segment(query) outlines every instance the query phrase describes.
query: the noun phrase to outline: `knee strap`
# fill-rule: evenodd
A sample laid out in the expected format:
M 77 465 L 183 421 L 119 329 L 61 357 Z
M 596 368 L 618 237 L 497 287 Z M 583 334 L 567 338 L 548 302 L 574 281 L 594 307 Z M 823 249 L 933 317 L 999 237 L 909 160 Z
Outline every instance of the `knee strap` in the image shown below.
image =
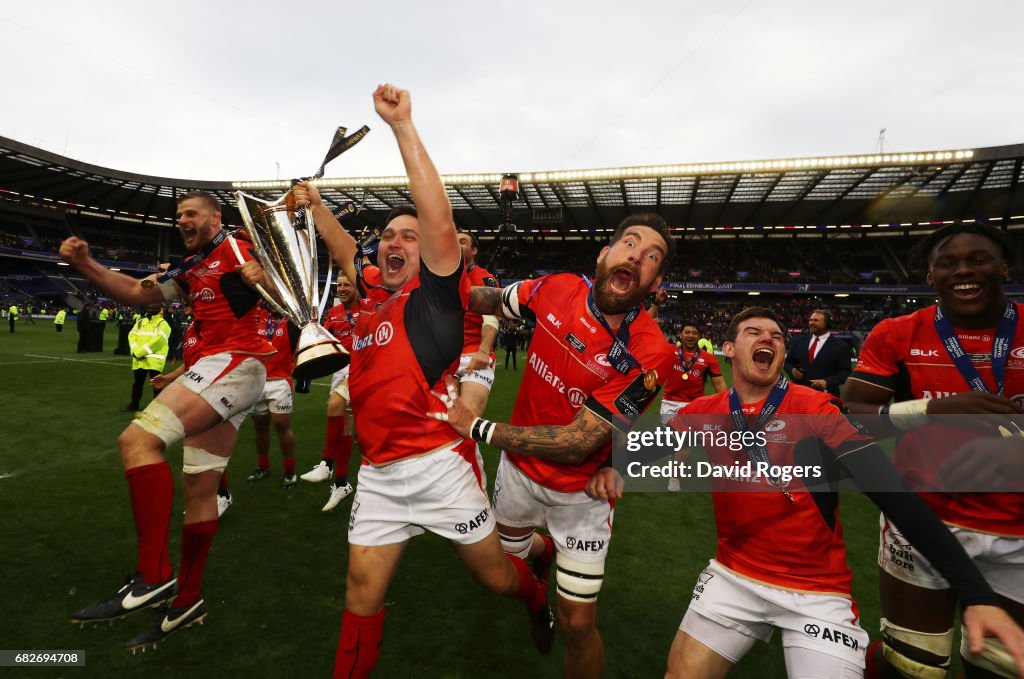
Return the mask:
M 531 531 L 527 534 L 522 536 L 509 536 L 499 532 L 499 537 L 502 548 L 505 553 L 515 556 L 523 560 L 527 560 L 529 555 L 535 531 Z
M 166 405 L 158 399 L 153 401 L 134 419 L 134 424 L 163 441 L 165 446 L 169 446 L 184 438 L 185 434 L 184 426 L 176 414 Z
M 559 552 L 556 557 L 556 581 L 558 594 L 567 599 L 583 603 L 595 603 L 603 582 L 604 562 L 591 563 L 581 562 L 566 556 Z
M 960 652 L 964 660 L 977 667 L 988 671 L 1001 677 L 1011 678 L 1017 676 L 1013 659 L 1009 652 L 998 638 L 986 638 L 984 651 L 979 654 L 971 653 L 969 646 L 966 629 L 961 626 L 961 639 Z
M 212 454 L 203 449 L 185 445 L 184 447 L 183 464 L 183 472 L 186 474 L 199 474 L 207 471 L 216 470 L 222 472 L 228 464 L 229 458 L 222 456 Z
M 883 656 L 891 666 L 905 676 L 912 679 L 943 679 L 950 664 L 950 656 L 954 632 L 952 628 L 942 633 L 927 633 L 902 627 L 889 622 L 885 617 L 880 620 L 880 628 L 883 644 Z M 910 657 L 892 646 L 892 640 L 945 659 L 937 665 L 925 663 Z

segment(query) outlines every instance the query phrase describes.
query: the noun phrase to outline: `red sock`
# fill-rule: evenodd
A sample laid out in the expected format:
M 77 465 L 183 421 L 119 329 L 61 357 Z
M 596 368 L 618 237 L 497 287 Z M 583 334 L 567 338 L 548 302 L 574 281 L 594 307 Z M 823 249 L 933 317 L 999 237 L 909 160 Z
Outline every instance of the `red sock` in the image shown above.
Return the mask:
M 295 469 L 295 460 L 294 456 L 289 458 L 284 458 L 284 472 L 286 476 L 294 475 Z
M 334 474 L 336 479 L 341 478 L 347 478 L 347 473 L 353 445 L 353 437 L 350 435 L 343 435 L 340 440 L 340 444 L 337 449 L 334 466 Z
M 870 644 L 866 653 L 866 665 L 864 679 L 878 679 L 879 675 L 879 669 L 875 654 L 882 643 L 882 639 L 878 639 Z
M 219 480 L 218 494 L 223 495 L 230 495 L 227 479 L 227 473 L 224 469 Z
M 512 562 L 518 573 L 519 577 L 517 588 L 513 596 L 524 601 L 531 612 L 539 610 L 547 601 L 546 590 L 541 587 L 524 560 L 513 555 L 504 554 Z
M 269 468 L 269 454 L 258 454 L 258 468 L 265 469 Z
M 333 675 L 334 679 L 363 679 L 370 676 L 379 658 L 382 640 L 385 609 L 382 608 L 380 612 L 372 616 L 358 616 L 345 609 L 343 616 L 342 626 L 336 653 Z
M 339 446 L 345 430 L 345 415 L 328 416 L 327 421 L 327 428 L 323 454 L 322 459 L 330 463 L 337 457 Z
M 169 578 L 172 572 L 168 552 L 168 538 L 173 496 L 173 477 L 168 462 L 162 462 L 134 468 L 126 471 L 132 510 L 136 526 L 138 547 L 136 570 L 141 573 L 144 581 L 149 584 L 161 583 Z
M 191 524 L 183 524 L 181 547 L 181 560 L 178 577 L 179 593 L 172 603 L 173 607 L 178 608 L 193 605 L 200 597 L 201 582 L 206 559 L 219 523 L 215 519 Z
M 552 538 L 543 534 L 539 534 L 540 537 L 544 545 L 544 552 L 537 558 L 546 561 L 552 561 L 555 557 L 555 544 Z

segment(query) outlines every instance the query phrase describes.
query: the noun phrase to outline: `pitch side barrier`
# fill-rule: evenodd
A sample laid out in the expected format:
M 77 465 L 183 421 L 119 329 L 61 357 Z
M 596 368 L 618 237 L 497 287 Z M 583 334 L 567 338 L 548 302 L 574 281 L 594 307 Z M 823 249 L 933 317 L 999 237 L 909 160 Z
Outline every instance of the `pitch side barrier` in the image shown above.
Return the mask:
M 921 415 L 922 424 L 906 431 L 895 430 L 890 416 L 810 415 L 774 415 L 758 430 L 755 416 L 747 416 L 745 428 L 736 427 L 731 415 L 685 414 L 685 409 L 664 425 L 653 412 L 644 416 L 627 432 L 616 431 L 611 462 L 625 481 L 625 491 L 646 492 L 665 491 L 670 478 L 678 479 L 683 492 L 783 492 L 793 495 L 809 492 L 859 491 L 868 492 L 1024 492 L 1024 416 Z
M 665 282 L 660 288 L 670 292 L 683 290 L 713 292 L 754 292 L 788 294 L 835 294 L 839 293 L 873 295 L 916 295 L 925 296 L 934 295 L 934 289 L 927 285 L 875 284 L 777 283 L 705 282 Z M 1024 295 L 1024 284 L 1004 285 L 1005 292 L 1010 295 Z

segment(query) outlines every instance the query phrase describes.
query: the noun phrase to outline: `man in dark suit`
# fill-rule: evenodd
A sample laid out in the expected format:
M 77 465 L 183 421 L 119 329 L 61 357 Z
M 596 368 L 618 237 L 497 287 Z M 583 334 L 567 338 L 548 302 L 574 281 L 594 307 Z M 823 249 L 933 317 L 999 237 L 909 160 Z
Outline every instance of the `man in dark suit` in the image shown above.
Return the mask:
M 848 343 L 830 332 L 830 316 L 821 309 L 812 311 L 808 321 L 808 333 L 799 336 L 792 341 L 784 366 L 790 374 L 794 383 L 825 391 L 838 397 L 840 387 L 847 379 L 851 372 L 852 349 Z

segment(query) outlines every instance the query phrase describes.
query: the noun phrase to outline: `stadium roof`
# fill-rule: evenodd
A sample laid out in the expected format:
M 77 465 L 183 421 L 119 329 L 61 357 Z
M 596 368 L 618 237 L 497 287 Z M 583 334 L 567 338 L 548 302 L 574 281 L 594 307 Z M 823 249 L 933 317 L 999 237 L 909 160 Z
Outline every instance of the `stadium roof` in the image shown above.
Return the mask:
M 809 235 L 847 230 L 878 233 L 933 227 L 944 222 L 983 221 L 1009 228 L 1024 228 L 1024 193 L 1021 189 L 1024 143 L 988 148 L 842 156 L 546 172 L 519 172 L 520 199 L 513 204 L 514 220 L 520 231 L 578 236 L 609 230 L 631 212 L 658 211 L 675 230 L 702 235 Z M 86 216 L 157 225 L 173 225 L 174 197 L 198 188 L 219 196 L 227 224 L 241 223 L 232 195 L 237 189 L 270 200 L 287 190 L 288 181 L 203 181 L 146 176 L 83 163 L 0 136 L 0 199 L 46 206 Z M 350 223 L 357 230 L 366 225 L 380 225 L 390 207 L 410 200 L 405 177 L 366 177 L 317 180 L 325 200 L 337 209 L 352 201 L 364 209 Z M 458 226 L 484 233 L 504 221 L 498 187 L 502 174 L 444 175 Z

